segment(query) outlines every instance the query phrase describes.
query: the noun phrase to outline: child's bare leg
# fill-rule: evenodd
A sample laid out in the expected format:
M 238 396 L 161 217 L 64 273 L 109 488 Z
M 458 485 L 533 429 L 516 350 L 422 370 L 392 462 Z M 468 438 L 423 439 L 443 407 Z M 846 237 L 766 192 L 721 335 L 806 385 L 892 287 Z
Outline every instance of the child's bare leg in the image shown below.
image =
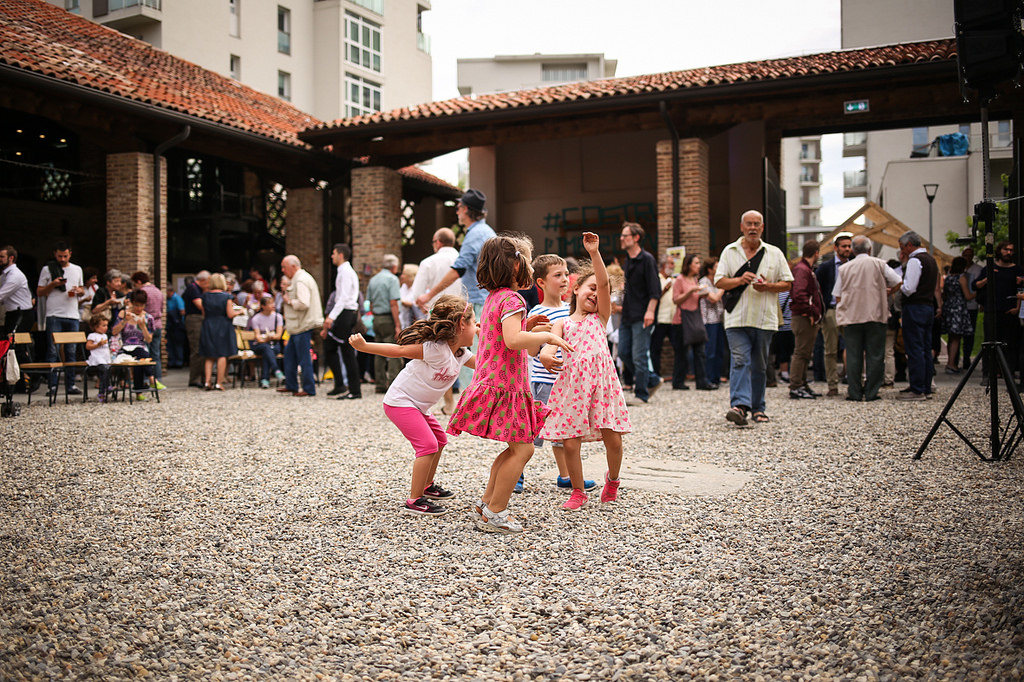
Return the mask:
M 533 454 L 534 446 L 532 442 L 526 443 L 509 443 L 507 448 L 495 463 L 498 467 L 497 472 L 492 466 L 493 488 L 489 486 L 490 498 L 485 501 L 489 510 L 497 513 L 505 510 L 509 499 L 520 475 Z
M 422 496 L 425 489 L 431 480 L 441 453 L 441 449 L 435 453 L 415 458 L 413 468 L 411 485 L 409 499 L 417 499 Z
M 584 477 L 581 456 L 581 446 L 582 440 L 579 438 L 567 438 L 563 440 L 565 464 L 572 485 L 574 489 L 584 490 Z
M 427 478 L 424 484 L 424 488 L 421 488 L 421 492 L 427 486 L 433 482 L 442 452 L 445 446 L 441 446 L 437 452 L 428 458 L 431 460 Z
M 560 445 L 557 446 L 553 445 L 552 449 L 560 477 L 563 478 L 569 477 L 569 471 L 566 466 L 566 459 L 565 448 Z
M 617 480 L 619 478 L 623 452 L 621 434 L 609 429 L 602 429 L 602 437 L 606 450 L 608 469 L 608 477 L 613 480 Z
M 510 454 L 510 449 L 506 448 L 495 459 L 490 470 L 489 479 L 485 490 L 481 497 L 482 501 L 487 505 L 492 498 L 495 484 L 495 482 L 502 464 Z
M 444 403 L 443 411 L 448 415 L 452 414 L 455 406 L 455 402 L 453 394 L 453 390 L 450 386 L 445 393 L 443 397 Z

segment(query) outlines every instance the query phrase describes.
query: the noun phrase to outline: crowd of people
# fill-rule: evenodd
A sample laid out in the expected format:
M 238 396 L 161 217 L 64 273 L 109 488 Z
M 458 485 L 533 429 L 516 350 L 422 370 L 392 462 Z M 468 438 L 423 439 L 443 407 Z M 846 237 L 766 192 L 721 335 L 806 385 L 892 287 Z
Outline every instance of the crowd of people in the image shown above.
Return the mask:
M 405 511 L 433 516 L 447 512 L 441 502 L 454 496 L 434 480 L 448 435 L 468 433 L 503 443 L 473 511 L 480 529 L 504 534 L 523 530 L 507 511 L 510 496 L 524 489 L 523 469 L 537 447 L 549 440 L 558 470 L 555 485 L 571 493 L 563 508 L 573 512 L 585 507 L 598 483 L 582 477 L 581 443 L 602 440 L 608 457 L 600 501 L 617 499 L 623 435 L 632 431 L 628 408 L 644 406 L 664 384 L 665 343 L 672 345 L 671 389 L 712 391 L 728 383 L 727 421 L 738 426 L 767 423 L 766 387 L 788 380 L 790 399 L 817 399 L 811 378 L 827 383 L 824 396 L 839 396 L 840 383 L 846 383 L 846 401 L 874 401 L 903 374 L 909 385 L 895 396 L 910 401 L 930 399 L 941 334 L 947 337 L 946 373 L 958 374 L 970 363 L 981 300 L 990 285 L 995 291 L 996 338 L 1006 343 L 1013 372 L 1019 367 L 1023 273 L 1008 242 L 998 244 L 991 283 L 968 249 L 943 274 L 915 231 L 900 236 L 899 260 L 879 260 L 869 237 L 843 232 L 834 237 L 832 255 L 820 262 L 820 244 L 808 240 L 792 264 L 778 247 L 763 241 L 764 219 L 756 210 L 742 214 L 739 237 L 715 257 L 692 253 L 659 261 L 643 248 L 645 229 L 635 222 L 624 222 L 619 236 L 623 261 L 600 254 L 597 234 L 583 233 L 588 263 L 550 253 L 533 257 L 530 239 L 509 233 L 496 234 L 486 221 L 485 195 L 470 188 L 458 202 L 456 214 L 464 236 L 459 249 L 452 229 L 442 227 L 432 237 L 433 254 L 415 266 L 387 253 L 362 292 L 349 245 L 335 244 L 330 255 L 336 270 L 334 291 L 324 303 L 316 280 L 293 254 L 283 257 L 273 286 L 254 268 L 240 285 L 232 273 L 199 271 L 180 294 L 169 287 L 165 296 L 141 270 L 128 277 L 113 268 L 102 275 L 71 263 L 71 248 L 61 241 L 39 275 L 34 297 L 11 245 L 0 249 L 0 297 L 5 331 L 87 331 L 88 368 L 97 375 L 102 398 L 115 354 L 153 362 L 135 368 L 133 391 L 161 388 L 160 344 L 164 329 L 170 367 L 189 366 L 189 385 L 213 391 L 224 390 L 227 359 L 238 354 L 236 326 L 251 330 L 250 350 L 260 359 L 259 385 L 281 380 L 278 392 L 300 398 L 317 394 L 317 351 L 334 377 L 330 398 L 357 400 L 370 373 L 385 414 L 411 443 L 416 459 Z M 431 409 L 439 402 L 450 420 L 443 429 Z M 67 371 L 66 392 L 79 393 L 73 371 Z M 56 362 L 58 352 L 51 339 L 45 357 Z M 55 372 L 48 389 L 57 391 Z

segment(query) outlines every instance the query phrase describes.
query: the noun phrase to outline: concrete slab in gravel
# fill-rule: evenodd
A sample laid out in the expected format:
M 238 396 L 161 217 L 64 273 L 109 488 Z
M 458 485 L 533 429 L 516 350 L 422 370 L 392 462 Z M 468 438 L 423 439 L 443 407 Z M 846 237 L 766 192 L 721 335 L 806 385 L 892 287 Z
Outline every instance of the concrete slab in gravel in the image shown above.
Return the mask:
M 623 464 L 620 476 L 624 481 L 623 486 L 657 492 L 687 496 L 716 496 L 732 494 L 738 491 L 749 481 L 753 479 L 753 475 L 736 469 L 691 461 L 648 459 L 627 459 Z M 585 477 L 601 482 L 605 471 L 604 457 L 596 456 L 583 462 Z M 557 470 L 551 470 L 550 477 L 557 477 Z

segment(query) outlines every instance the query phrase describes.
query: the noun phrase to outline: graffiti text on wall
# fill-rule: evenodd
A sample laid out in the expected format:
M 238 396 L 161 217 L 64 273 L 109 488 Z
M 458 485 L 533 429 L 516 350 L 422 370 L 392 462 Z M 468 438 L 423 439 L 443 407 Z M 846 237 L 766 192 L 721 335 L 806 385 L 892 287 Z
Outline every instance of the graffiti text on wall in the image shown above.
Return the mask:
M 597 233 L 601 241 L 600 248 L 603 253 L 620 251 L 619 238 L 622 223 L 627 221 L 640 223 L 646 231 L 644 246 L 651 251 L 655 244 L 652 236 L 656 233 L 657 217 L 655 204 L 651 202 L 636 202 L 610 206 L 588 206 L 564 208 L 560 211 L 547 214 L 544 219 L 543 229 L 551 236 L 545 235 L 543 252 L 567 255 L 581 254 L 585 252 L 582 242 L 582 232 L 589 231 Z

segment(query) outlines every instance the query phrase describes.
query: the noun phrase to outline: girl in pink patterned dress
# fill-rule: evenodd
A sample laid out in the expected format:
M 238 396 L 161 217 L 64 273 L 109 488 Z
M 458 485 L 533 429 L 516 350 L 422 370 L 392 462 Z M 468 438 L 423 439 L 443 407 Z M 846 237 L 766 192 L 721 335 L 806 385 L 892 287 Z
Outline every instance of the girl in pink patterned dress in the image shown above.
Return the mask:
M 570 499 L 562 505 L 565 510 L 575 511 L 587 504 L 588 496 L 583 492 L 584 476 L 580 452 L 582 442 L 604 441 L 608 467 L 600 501 L 609 503 L 617 498 L 619 472 L 622 459 L 622 434 L 631 432 L 631 425 L 623 394 L 608 347 L 605 330 L 611 311 L 611 303 L 608 273 L 599 253 L 599 239 L 596 234 L 588 232 L 583 235 L 584 246 L 591 257 L 593 265 L 580 271 L 573 289 L 569 317 L 555 322 L 553 331 L 576 349 L 565 362 L 563 370 L 553 387 L 548 403 L 551 413 L 541 432 L 542 439 L 563 440 L 566 463 L 573 489 Z M 555 347 L 545 347 L 542 353 L 551 362 L 555 355 Z
M 522 532 L 522 526 L 509 517 L 507 505 L 515 484 L 534 451 L 533 442 L 541 428 L 545 414 L 540 405 L 534 402 L 528 382 L 527 350 L 534 354 L 545 343 L 571 351 L 569 344 L 550 332 L 550 325 L 543 316 L 526 319 L 527 306 L 517 290 L 530 286 L 532 279 L 531 255 L 532 245 L 528 239 L 503 233 L 485 242 L 479 254 L 477 276 L 479 286 L 489 291 L 481 316 L 480 339 L 472 383 L 463 391 L 446 431 L 455 436 L 463 432 L 506 443 L 507 447 L 494 460 L 485 492 L 472 510 L 478 528 L 487 532 L 504 533 Z

